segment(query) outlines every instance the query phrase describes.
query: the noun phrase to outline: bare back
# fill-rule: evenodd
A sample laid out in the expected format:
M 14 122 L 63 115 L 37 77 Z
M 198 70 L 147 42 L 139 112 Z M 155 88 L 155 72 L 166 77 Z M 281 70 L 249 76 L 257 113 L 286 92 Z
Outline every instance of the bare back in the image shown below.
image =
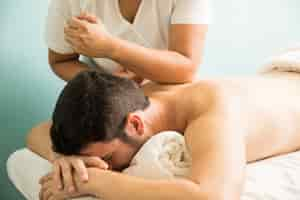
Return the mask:
M 274 74 L 249 77 L 231 77 L 224 79 L 212 79 L 202 80 L 194 83 L 182 85 L 159 85 L 151 83 L 143 87 L 147 96 L 159 96 L 159 98 L 163 98 L 167 101 L 171 98 L 175 99 L 174 103 L 177 108 L 175 114 L 179 115 L 180 121 L 185 121 L 182 133 L 191 122 L 199 117 L 209 109 L 211 102 L 216 98 L 221 98 L 225 106 L 229 106 L 238 117 L 237 123 L 243 123 L 246 127 L 244 135 L 246 146 L 246 157 L 248 162 L 257 160 L 276 155 L 294 151 L 300 149 L 300 75 L 292 73 L 274 73 Z M 207 88 L 214 88 L 215 94 L 209 94 L 212 92 Z

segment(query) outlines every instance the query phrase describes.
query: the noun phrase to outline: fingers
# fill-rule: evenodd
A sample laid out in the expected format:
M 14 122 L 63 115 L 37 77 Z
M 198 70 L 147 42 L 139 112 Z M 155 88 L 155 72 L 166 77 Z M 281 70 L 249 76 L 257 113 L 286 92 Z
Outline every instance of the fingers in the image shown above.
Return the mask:
M 80 39 L 72 38 L 74 37 L 65 36 L 65 41 L 69 43 L 71 46 L 76 47 L 80 46 L 81 42 L 81 40 Z
M 73 172 L 74 170 L 77 175 L 78 173 L 79 180 L 84 182 L 88 180 L 88 171 L 86 166 L 95 167 L 101 169 L 108 169 L 108 164 L 104 161 L 98 157 L 87 157 L 72 156 L 68 157 L 63 157 L 56 160 L 53 164 L 53 172 L 41 178 L 40 183 L 43 185 L 48 182 L 52 177 L 53 179 L 54 185 L 60 190 L 62 189 L 70 193 L 75 192 L 76 188 L 75 189 L 74 178 L 76 181 L 77 177 L 78 176 L 74 176 Z
M 66 42 L 70 44 L 71 48 L 77 53 L 80 54 L 84 54 L 84 52 L 82 52 L 82 47 L 83 45 L 81 40 L 77 39 L 76 39 L 69 37 L 66 36 L 65 39 Z
M 104 170 L 108 169 L 109 165 L 104 161 L 98 157 L 84 157 L 83 159 L 85 164 L 90 167 L 96 167 L 102 169 L 106 169 Z
M 128 71 L 124 72 L 118 72 L 113 75 L 115 75 L 120 77 L 135 80 L 133 79 L 137 76 L 132 72 Z
M 88 181 L 88 172 L 86 167 L 83 161 L 84 160 L 78 159 L 72 159 L 71 161 L 72 165 L 76 172 L 80 177 L 81 180 L 84 181 Z
M 142 85 L 142 84 L 145 79 L 141 77 L 137 76 L 135 76 L 131 79 L 134 80 L 137 84 Z
M 69 43 L 71 46 L 76 48 L 77 47 L 81 45 L 82 43 L 82 33 L 75 29 L 67 27 L 64 28 L 65 38 L 64 36 L 65 41 Z
M 69 27 L 65 27 L 64 30 L 65 35 L 72 37 L 80 37 L 80 32 L 77 30 Z
M 130 71 L 123 67 L 121 68 L 120 68 L 114 72 L 114 75 L 122 77 L 128 77 L 128 76 L 130 73 Z
M 60 165 L 58 161 L 56 161 L 55 163 L 54 161 L 53 170 L 53 177 L 54 181 L 56 184 L 58 189 L 62 189 L 63 187 L 62 181 L 61 178 L 61 169 Z
M 127 69 L 120 65 L 119 64 L 117 71 L 116 69 L 115 73 L 127 72 Z
M 49 173 L 39 179 L 39 184 L 43 184 L 51 179 L 52 179 L 53 175 L 53 173 Z
M 119 68 L 112 74 L 115 76 L 123 77 L 122 76 L 122 75 L 127 74 L 127 69 L 120 65 L 119 64 Z
M 64 189 L 70 192 L 74 192 L 75 191 L 74 182 L 73 184 L 72 169 L 70 163 L 66 161 L 63 159 L 61 159 L 60 162 L 60 166 L 62 171 L 61 172 L 64 185 Z
M 44 190 L 43 188 L 40 192 L 39 196 L 40 200 L 48 200 L 52 195 L 52 194 L 51 190 L 47 189 Z
M 112 75 L 120 77 L 125 77 L 123 78 L 127 77 L 127 73 L 126 72 L 118 71 L 116 72 Z
M 67 21 L 67 24 L 70 28 L 82 30 L 86 31 L 87 29 L 86 24 L 87 22 L 83 20 L 81 20 L 75 17 L 72 17 L 71 19 Z
M 51 188 L 51 183 L 52 182 L 48 181 L 43 183 L 39 193 L 39 199 L 42 200 L 48 200 L 49 198 L 52 194 L 52 192 L 50 188 Z
M 77 18 L 81 20 L 85 20 L 91 23 L 96 23 L 98 22 L 98 18 L 94 15 L 90 14 L 86 12 L 82 12 Z

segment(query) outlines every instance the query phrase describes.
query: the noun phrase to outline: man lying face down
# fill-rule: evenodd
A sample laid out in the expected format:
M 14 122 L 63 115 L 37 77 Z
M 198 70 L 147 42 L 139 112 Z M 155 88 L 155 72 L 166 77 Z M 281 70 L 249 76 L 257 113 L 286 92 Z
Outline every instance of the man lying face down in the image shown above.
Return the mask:
M 300 121 L 300 86 L 300 77 L 288 80 L 288 73 L 275 76 L 267 75 L 239 78 L 202 80 L 194 83 L 179 85 L 162 85 L 151 83 L 139 88 L 133 81 L 94 71 L 87 71 L 81 73 L 68 83 L 62 92 L 57 102 L 53 115 L 52 122 L 43 123 L 32 129 L 28 137 L 28 148 L 54 163 L 54 171 L 41 179 L 42 188 L 40 195 L 40 199 L 66 199 L 70 197 L 85 195 L 91 195 L 108 200 L 123 199 L 138 200 L 142 199 L 149 200 L 212 199 L 216 200 L 239 199 L 243 187 L 244 171 L 246 163 L 272 156 L 297 150 L 300 146 L 300 125 L 295 121 Z M 118 173 L 113 171 L 124 169 L 128 165 L 141 146 L 152 136 L 166 130 L 172 130 L 180 132 L 184 135 L 187 147 L 192 157 L 192 165 L 188 179 L 181 179 L 161 181 L 147 180 Z M 54 151 L 60 155 L 56 157 L 51 148 L 51 144 Z
M 105 161 L 113 170 L 120 170 L 128 166 L 130 161 L 139 148 L 153 133 L 148 129 L 147 118 L 141 115 L 148 108 L 150 103 L 148 98 L 144 95 L 143 90 L 138 87 L 134 82 L 127 79 L 117 77 L 92 71 L 81 74 L 69 82 L 62 92 L 57 102 L 53 115 L 53 123 L 50 130 L 51 138 L 54 150 L 58 153 L 65 155 L 74 155 L 78 154 L 99 157 Z

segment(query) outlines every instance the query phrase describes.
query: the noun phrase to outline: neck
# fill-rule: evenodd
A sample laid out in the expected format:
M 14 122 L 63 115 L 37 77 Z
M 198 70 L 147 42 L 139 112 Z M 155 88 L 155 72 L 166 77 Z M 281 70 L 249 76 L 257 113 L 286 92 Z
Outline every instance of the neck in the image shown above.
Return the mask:
M 145 110 L 143 111 L 145 126 L 146 124 L 146 130 L 148 134 L 150 137 L 163 131 L 172 130 L 177 131 L 180 129 L 176 126 L 178 126 L 176 122 L 176 117 L 175 106 L 173 102 L 167 102 L 160 100 L 156 98 L 149 98 L 150 102 L 150 106 Z

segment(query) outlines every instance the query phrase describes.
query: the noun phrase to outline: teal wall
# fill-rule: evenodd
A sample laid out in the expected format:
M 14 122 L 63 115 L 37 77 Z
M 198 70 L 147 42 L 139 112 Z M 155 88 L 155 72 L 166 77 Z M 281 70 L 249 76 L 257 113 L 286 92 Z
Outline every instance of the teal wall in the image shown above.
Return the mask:
M 12 185 L 8 182 L 5 164 L 8 155 L 18 148 L 23 147 L 26 133 L 34 124 L 49 118 L 52 109 L 59 90 L 62 86 L 63 82 L 54 77 L 47 63 L 47 49 L 44 44 L 43 37 L 43 27 L 44 21 L 47 11 L 47 1 L 33 0 L 8 0 L 6 1 L 1 1 L 0 12 L 0 83 L 0 132 L 1 136 L 0 145 L 0 199 L 6 200 L 15 199 L 23 199 L 16 191 Z
M 32 0 L 3 0 L 0 7 L 0 133 L 2 137 L 0 141 L 0 199 L 22 199 L 7 179 L 5 164 L 8 155 L 18 148 L 23 147 L 26 132 L 35 124 L 49 118 L 59 91 L 64 83 L 54 76 L 47 64 L 47 50 L 43 38 L 43 31 L 48 1 Z M 205 55 L 205 59 L 200 71 L 200 76 L 231 74 L 245 74 L 254 73 L 265 58 L 283 48 L 300 42 L 300 0 L 228 0 L 226 1 L 214 1 L 214 24 L 210 26 Z
M 284 48 L 292 46 L 296 44 L 300 45 L 300 0 L 228 0 L 224 1 L 216 0 L 212 0 L 214 9 L 214 24 L 210 26 L 204 63 L 200 71 L 202 75 L 244 74 L 253 73 L 258 69 L 266 58 Z

